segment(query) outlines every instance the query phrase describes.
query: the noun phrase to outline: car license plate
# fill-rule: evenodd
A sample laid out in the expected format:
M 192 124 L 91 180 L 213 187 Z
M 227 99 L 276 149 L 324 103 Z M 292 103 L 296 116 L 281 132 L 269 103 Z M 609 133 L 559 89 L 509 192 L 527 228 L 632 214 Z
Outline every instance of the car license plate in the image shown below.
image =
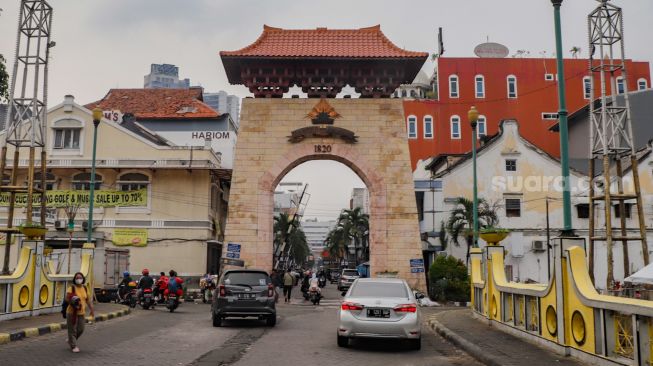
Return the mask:
M 244 294 L 238 294 L 238 298 L 241 299 L 251 299 L 255 298 L 256 295 L 254 294 L 242 293 Z
M 377 318 L 389 318 L 390 316 L 390 310 L 388 309 L 367 309 L 367 315 L 368 317 Z
M 152 296 L 152 294 L 145 294 L 144 297 L 149 298 L 153 297 Z

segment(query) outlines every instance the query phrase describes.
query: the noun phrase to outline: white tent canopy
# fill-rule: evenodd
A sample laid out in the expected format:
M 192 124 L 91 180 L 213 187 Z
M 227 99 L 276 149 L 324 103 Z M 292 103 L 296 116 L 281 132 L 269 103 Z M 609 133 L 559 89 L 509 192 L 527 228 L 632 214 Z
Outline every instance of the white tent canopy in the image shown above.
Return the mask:
M 648 284 L 653 285 L 653 263 L 651 263 L 625 279 L 624 278 L 624 282 L 628 282 L 636 284 Z

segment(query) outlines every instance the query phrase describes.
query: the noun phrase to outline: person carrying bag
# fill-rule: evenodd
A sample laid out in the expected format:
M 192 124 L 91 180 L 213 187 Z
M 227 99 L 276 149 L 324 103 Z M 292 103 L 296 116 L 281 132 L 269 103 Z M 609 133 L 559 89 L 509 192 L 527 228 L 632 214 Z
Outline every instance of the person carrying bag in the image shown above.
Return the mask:
M 85 319 L 86 307 L 88 306 L 91 317 L 94 317 L 94 311 L 92 303 L 92 298 L 88 296 L 88 293 L 85 286 L 85 277 L 80 271 L 74 274 L 74 283 L 70 288 L 70 292 L 67 293 L 65 299 L 68 305 L 66 311 L 66 318 L 68 338 L 68 343 L 73 353 L 78 353 L 80 350 L 77 345 L 77 341 L 84 331 L 85 325 Z

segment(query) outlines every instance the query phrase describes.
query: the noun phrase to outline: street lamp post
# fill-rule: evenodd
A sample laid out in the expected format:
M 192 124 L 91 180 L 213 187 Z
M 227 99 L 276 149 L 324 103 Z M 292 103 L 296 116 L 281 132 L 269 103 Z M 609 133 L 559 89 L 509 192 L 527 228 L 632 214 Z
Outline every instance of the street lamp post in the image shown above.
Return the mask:
M 473 247 L 476 248 L 478 247 L 478 230 L 479 232 L 478 223 L 478 214 L 477 169 L 476 149 L 477 141 L 477 122 L 479 114 L 478 110 L 473 105 L 468 112 L 468 118 L 470 122 L 472 130 L 472 149 L 473 171 Z
M 97 132 L 100 121 L 102 117 L 102 110 L 99 108 L 95 108 L 92 113 L 93 115 L 93 123 L 94 127 L 93 136 L 92 159 L 92 164 L 90 182 L 89 209 L 88 220 L 87 243 L 92 243 L 93 221 L 94 199 L 96 167 L 96 154 L 97 136 Z
M 568 137 L 568 127 L 567 118 L 568 112 L 566 108 L 565 86 L 562 41 L 561 31 L 560 8 L 563 0 L 551 0 L 554 8 L 555 35 L 556 39 L 556 60 L 557 64 L 559 111 L 558 110 L 559 122 L 561 166 L 561 171 L 563 183 L 563 227 L 562 236 L 573 236 L 573 230 L 571 220 L 570 174 L 569 166 Z

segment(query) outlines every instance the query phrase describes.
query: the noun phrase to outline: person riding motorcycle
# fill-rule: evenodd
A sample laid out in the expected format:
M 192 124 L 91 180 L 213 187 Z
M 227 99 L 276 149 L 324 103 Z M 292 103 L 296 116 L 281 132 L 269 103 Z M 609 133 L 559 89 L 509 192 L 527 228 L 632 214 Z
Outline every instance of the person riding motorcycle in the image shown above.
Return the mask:
M 166 288 L 165 293 L 166 299 L 170 292 L 175 292 L 178 298 L 182 296 L 183 292 L 182 287 L 184 280 L 178 277 L 176 271 L 170 269 L 169 273 L 169 277 L 167 285 L 167 290 Z
M 143 290 L 152 288 L 154 284 L 154 282 L 153 278 L 149 276 L 149 271 L 147 268 L 142 270 L 142 277 L 139 279 L 138 284 L 138 299 L 142 299 L 141 298 L 143 294 Z
M 119 284 L 118 287 L 118 295 L 120 300 L 124 299 L 126 295 L 131 289 L 131 284 L 133 283 L 133 279 L 130 275 L 129 271 L 124 271 L 123 274 L 123 278 Z
M 318 277 L 314 274 L 312 278 L 310 279 L 308 292 L 310 300 L 313 300 L 311 296 L 315 293 L 317 294 L 317 299 L 316 301 L 319 305 L 319 301 L 322 297 L 321 293 L 321 289 L 319 285 L 319 281 Z
M 304 274 L 302 281 L 301 290 L 305 298 L 308 298 L 308 293 L 310 285 L 310 272 L 308 271 L 307 270 Z
M 165 291 L 167 288 L 169 278 L 165 275 L 165 272 L 160 272 L 160 275 L 156 282 L 154 290 L 154 296 L 157 297 L 157 296 L 161 299 L 163 299 Z

